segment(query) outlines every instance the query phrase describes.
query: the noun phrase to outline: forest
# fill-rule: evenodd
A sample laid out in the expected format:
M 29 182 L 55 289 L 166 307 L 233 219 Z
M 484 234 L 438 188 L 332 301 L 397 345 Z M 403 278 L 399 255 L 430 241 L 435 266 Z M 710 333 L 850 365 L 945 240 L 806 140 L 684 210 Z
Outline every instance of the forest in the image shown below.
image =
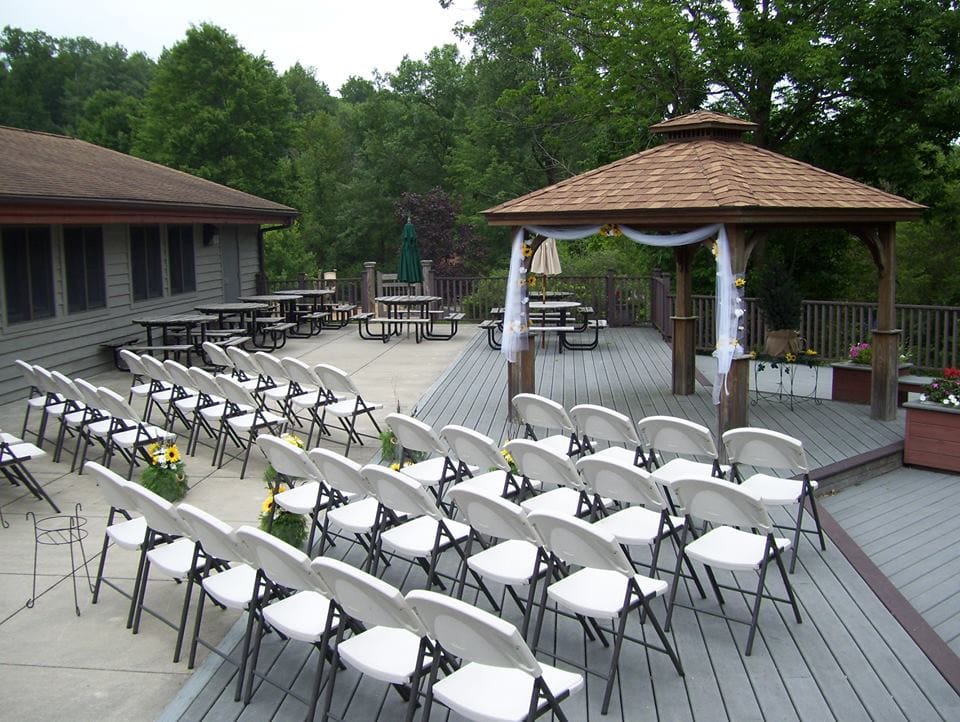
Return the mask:
M 478 18 L 457 31 L 473 45 L 468 58 L 453 45 L 433 48 L 424 58 L 405 58 L 393 72 L 351 78 L 334 91 L 316 80 L 316 69 L 297 64 L 279 73 L 268 58 L 247 53 L 228 29 L 208 24 L 193 26 L 156 60 L 118 46 L 6 27 L 0 35 L 0 125 L 71 135 L 296 207 L 302 214 L 295 227 L 266 234 L 267 274 L 278 279 L 335 267 L 344 276 L 356 274 L 365 260 L 395 266 L 403 220 L 414 219 L 423 257 L 434 259 L 438 275 L 501 275 L 506 271 L 507 230 L 487 227 L 479 213 L 495 204 L 659 143 L 646 129 L 656 122 L 700 108 L 725 112 L 758 124 L 748 141 L 927 205 L 924 219 L 898 227 L 898 301 L 960 306 L 960 156 L 956 142 L 960 136 L 960 18 L 955 1 L 936 0 L 477 0 Z M 842 233 L 791 231 L 773 235 L 750 263 L 772 256 L 792 271 L 807 299 L 870 300 L 876 295 L 875 270 L 863 245 Z M 565 272 L 645 274 L 655 267 L 671 270 L 672 255 L 612 239 L 591 239 L 562 247 Z M 702 253 L 697 285 L 709 293 L 712 282 L 709 253 Z

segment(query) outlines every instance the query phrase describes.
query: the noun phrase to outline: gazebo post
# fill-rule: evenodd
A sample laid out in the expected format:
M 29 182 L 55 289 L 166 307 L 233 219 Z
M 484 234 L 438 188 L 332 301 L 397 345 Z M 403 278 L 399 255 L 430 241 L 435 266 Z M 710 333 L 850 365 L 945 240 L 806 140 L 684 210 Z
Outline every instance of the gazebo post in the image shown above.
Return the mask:
M 673 327 L 672 350 L 672 391 L 674 395 L 689 395 L 695 392 L 695 322 L 696 318 L 693 314 L 692 291 L 692 264 L 698 245 L 677 246 L 674 250 L 676 262 L 676 284 L 675 315 L 671 317 Z
M 878 266 L 879 276 L 877 328 L 873 330 L 872 340 L 873 350 L 872 359 L 871 418 L 885 421 L 896 420 L 897 405 L 900 329 L 896 328 L 895 291 L 896 266 L 895 259 L 895 223 L 887 223 L 879 226 L 876 241 L 874 259 Z
M 508 400 L 508 422 L 519 424 L 520 420 L 512 404 L 513 397 L 520 393 L 535 393 L 536 384 L 535 379 L 535 343 L 528 337 L 527 349 L 518 352 L 516 362 L 507 362 Z M 523 259 L 525 269 L 529 272 L 533 256 L 544 238 L 537 236 L 530 245 L 533 252 L 530 256 Z M 511 231 L 514 235 L 519 229 L 515 227 Z
M 749 370 L 750 357 L 746 355 L 734 356 L 726 381 L 725 388 L 720 390 L 720 401 L 718 407 L 718 436 L 731 429 L 748 426 Z M 747 261 L 753 244 L 748 244 L 742 225 L 726 224 L 726 230 L 731 256 L 732 271 L 735 275 L 745 273 Z

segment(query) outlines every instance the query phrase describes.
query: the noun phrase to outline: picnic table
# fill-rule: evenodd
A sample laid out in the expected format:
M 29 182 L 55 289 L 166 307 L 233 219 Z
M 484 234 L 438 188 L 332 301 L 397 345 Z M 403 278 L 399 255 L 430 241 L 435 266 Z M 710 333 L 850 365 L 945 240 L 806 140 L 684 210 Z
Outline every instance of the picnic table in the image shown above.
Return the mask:
M 320 333 L 323 327 L 323 319 L 328 316 L 329 312 L 325 310 L 325 298 L 335 295 L 335 289 L 329 288 L 321 289 L 296 289 L 277 291 L 277 295 L 294 295 L 311 300 L 310 304 L 305 308 L 294 305 L 288 316 L 288 321 L 296 321 L 298 326 L 287 333 L 291 336 L 298 338 L 307 338 Z M 305 333 L 299 332 L 299 324 L 305 321 L 309 323 L 309 330 Z
M 278 308 L 278 314 L 254 318 L 254 344 L 272 351 L 284 346 L 288 336 L 298 325 L 295 312 L 297 302 L 304 296 L 290 292 L 282 294 L 266 294 L 243 296 L 238 297 L 239 301 L 246 303 L 263 303 Z M 270 340 L 268 345 L 268 336 Z
M 443 311 L 431 310 L 430 306 L 441 301 L 443 297 L 420 295 L 391 295 L 376 297 L 375 301 L 385 308 L 385 316 L 377 316 L 372 313 L 360 314 L 355 317 L 358 321 L 358 331 L 361 338 L 387 342 L 391 336 L 401 336 L 404 326 L 414 329 L 416 342 L 419 343 L 423 340 L 448 340 L 457 334 L 459 320 L 465 315 L 461 313 L 451 313 L 440 319 L 436 317 L 443 315 Z M 450 329 L 448 333 L 438 333 L 434 325 L 437 320 L 450 321 Z M 372 323 L 379 324 L 380 332 L 375 331 L 370 327 Z
M 132 322 L 145 328 L 147 339 L 146 346 L 126 346 L 129 350 L 139 353 L 163 353 L 164 358 L 172 357 L 177 358 L 182 354 L 186 355 L 187 366 L 190 364 L 190 353 L 199 351 L 206 340 L 207 326 L 217 320 L 216 316 L 200 313 L 182 313 L 163 316 L 156 316 L 135 318 Z M 154 329 L 161 329 L 161 343 L 154 344 Z

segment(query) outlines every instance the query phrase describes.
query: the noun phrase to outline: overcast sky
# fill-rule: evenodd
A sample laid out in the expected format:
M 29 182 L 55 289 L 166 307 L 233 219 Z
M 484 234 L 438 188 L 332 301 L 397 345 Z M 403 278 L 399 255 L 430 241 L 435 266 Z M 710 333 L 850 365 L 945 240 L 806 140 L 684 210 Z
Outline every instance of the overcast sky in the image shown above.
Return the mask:
M 296 62 L 316 68 L 316 77 L 335 93 L 346 79 L 352 75 L 370 78 L 374 70 L 393 72 L 405 55 L 419 61 L 434 47 L 458 41 L 452 30 L 457 21 L 471 22 L 476 16 L 473 0 L 456 0 L 444 11 L 437 0 L 161 0 L 157 2 L 132 2 L 128 0 L 0 0 L 0 24 L 28 30 L 41 30 L 55 38 L 86 36 L 104 44 L 120 44 L 129 52 L 142 51 L 155 60 L 162 50 L 183 39 L 190 25 L 209 21 L 229 31 L 249 53 L 265 55 L 281 73 Z M 460 43 L 462 53 L 468 48 Z

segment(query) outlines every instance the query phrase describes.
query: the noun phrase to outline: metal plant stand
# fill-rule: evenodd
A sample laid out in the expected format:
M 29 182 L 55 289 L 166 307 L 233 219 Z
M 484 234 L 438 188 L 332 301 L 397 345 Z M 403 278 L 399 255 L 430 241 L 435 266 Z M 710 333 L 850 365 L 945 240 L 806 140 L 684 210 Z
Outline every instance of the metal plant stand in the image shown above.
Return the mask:
M 83 543 L 88 533 L 86 527 L 87 519 L 79 515 L 81 504 L 77 502 L 73 515 L 55 515 L 37 518 L 33 512 L 27 512 L 26 517 L 34 522 L 35 542 L 32 587 L 32 593 L 25 606 L 32 609 L 37 599 L 36 588 L 38 553 L 40 545 L 60 546 L 69 545 L 71 562 L 70 573 L 72 581 L 76 615 L 80 616 L 76 584 L 76 569 L 74 544 L 78 544 L 89 588 L 92 594 L 93 588 Z

